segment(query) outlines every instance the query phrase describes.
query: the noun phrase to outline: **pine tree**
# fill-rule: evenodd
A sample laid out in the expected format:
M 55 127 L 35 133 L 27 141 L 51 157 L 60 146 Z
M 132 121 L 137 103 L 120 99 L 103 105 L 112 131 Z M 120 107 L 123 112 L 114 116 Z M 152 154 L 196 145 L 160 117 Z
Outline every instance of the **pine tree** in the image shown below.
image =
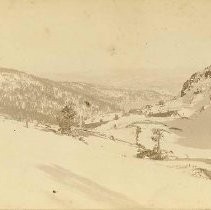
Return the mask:
M 72 128 L 75 126 L 77 126 L 76 118 L 77 114 L 75 110 L 74 105 L 72 102 L 71 104 L 67 105 L 63 108 L 59 114 L 58 119 L 59 127 L 60 127 L 59 131 L 60 130 L 62 134 L 66 134 L 70 135 L 72 131 Z

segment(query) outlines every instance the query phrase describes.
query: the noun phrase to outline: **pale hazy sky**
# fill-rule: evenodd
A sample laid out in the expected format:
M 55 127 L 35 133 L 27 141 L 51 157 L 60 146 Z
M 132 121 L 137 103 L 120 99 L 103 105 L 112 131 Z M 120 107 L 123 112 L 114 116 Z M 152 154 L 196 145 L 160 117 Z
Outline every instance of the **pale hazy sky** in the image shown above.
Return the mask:
M 177 77 L 185 78 L 193 72 L 198 71 L 211 64 L 211 1 L 206 0 L 122 0 L 20 0 L 0 0 L 0 66 L 13 68 L 37 74 L 53 76 L 57 75 L 59 79 L 84 78 L 92 80 L 102 81 L 109 77 L 124 80 L 132 80 L 134 77 L 155 80 L 164 77 L 179 78 Z

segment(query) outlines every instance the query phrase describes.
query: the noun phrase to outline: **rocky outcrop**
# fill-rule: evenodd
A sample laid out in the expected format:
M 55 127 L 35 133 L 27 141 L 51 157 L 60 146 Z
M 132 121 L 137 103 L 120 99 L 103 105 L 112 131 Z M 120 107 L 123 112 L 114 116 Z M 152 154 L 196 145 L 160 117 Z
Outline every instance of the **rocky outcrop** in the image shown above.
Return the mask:
M 206 83 L 207 88 L 208 87 L 207 82 L 210 82 L 210 87 L 211 85 L 211 66 L 204 68 L 204 71 L 195 73 L 184 83 L 181 92 L 181 97 L 185 96 L 188 92 L 194 89 L 193 93 L 196 94 L 201 92 L 205 89 L 207 89 L 203 83 Z

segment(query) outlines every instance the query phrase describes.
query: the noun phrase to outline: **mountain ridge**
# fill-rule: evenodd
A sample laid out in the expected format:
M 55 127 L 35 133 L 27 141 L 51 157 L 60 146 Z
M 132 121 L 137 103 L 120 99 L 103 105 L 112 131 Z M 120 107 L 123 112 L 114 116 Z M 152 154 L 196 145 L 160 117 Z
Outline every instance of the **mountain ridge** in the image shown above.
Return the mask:
M 91 110 L 86 110 L 86 118 L 96 115 L 124 110 L 127 111 L 133 106 L 140 107 L 145 104 L 150 104 L 160 100 L 170 99 L 170 95 L 163 95 L 155 91 L 118 89 L 81 82 L 63 82 L 55 81 L 45 78 L 43 78 L 17 70 L 5 68 L 0 68 L 0 102 L 1 112 L 11 115 L 17 119 L 25 119 L 28 115 L 33 120 L 56 122 L 56 115 L 62 108 L 66 104 L 73 101 L 79 109 L 82 109 L 83 103 L 85 101 L 89 101 L 92 106 Z

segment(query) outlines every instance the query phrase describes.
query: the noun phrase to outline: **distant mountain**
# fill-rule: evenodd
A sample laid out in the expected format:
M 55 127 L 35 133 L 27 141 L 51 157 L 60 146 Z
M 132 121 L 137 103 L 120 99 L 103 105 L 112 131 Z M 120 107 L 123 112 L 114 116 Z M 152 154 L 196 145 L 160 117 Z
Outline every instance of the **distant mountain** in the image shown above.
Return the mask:
M 84 102 L 87 101 L 91 104 L 91 108 L 85 110 L 86 117 L 97 115 L 104 113 L 113 112 L 123 110 L 127 111 L 132 108 L 154 103 L 160 100 L 165 100 L 172 97 L 166 94 L 161 94 L 155 91 L 140 90 L 120 89 L 116 88 L 77 82 L 58 82 L 42 78 L 16 70 L 1 68 L 0 71 L 0 112 L 11 116 L 17 119 L 24 119 L 28 118 L 35 120 L 55 123 L 57 113 L 69 102 L 74 102 L 79 110 L 84 109 Z
M 22 119 L 28 118 L 40 121 L 49 122 L 56 122 L 56 116 L 59 111 L 64 107 L 66 103 L 73 101 L 80 110 L 85 100 L 86 101 L 90 101 L 92 108 L 86 112 L 87 115 L 96 113 L 100 111 L 107 112 L 118 108 L 111 103 L 104 101 L 97 97 L 92 97 L 92 96 L 82 92 L 79 92 L 77 88 L 72 87 L 68 86 L 63 83 L 57 82 L 50 80 L 41 78 L 22 72 L 14 70 L 8 69 L 0 69 L 0 101 L 1 113 L 5 113 L 11 115 L 13 118 Z
M 90 96 L 88 97 L 98 98 L 102 101 L 106 103 L 110 103 L 114 106 L 119 110 L 123 110 L 128 111 L 131 109 L 135 108 L 139 108 L 147 104 L 153 104 L 161 100 L 168 100 L 173 97 L 169 94 L 165 93 L 159 93 L 158 91 L 150 90 L 143 90 L 120 88 L 109 86 L 84 83 L 68 82 L 61 82 L 62 85 L 71 90 L 77 91 L 78 94 L 84 94 Z

